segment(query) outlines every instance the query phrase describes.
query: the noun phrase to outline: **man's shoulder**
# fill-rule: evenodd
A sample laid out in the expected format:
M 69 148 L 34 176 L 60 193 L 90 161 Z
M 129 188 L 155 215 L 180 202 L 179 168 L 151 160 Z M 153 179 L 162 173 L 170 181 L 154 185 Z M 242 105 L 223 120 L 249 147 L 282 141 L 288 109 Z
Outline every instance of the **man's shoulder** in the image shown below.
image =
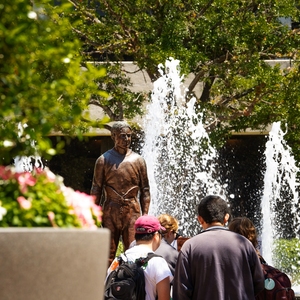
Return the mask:
M 223 228 L 216 228 L 210 229 L 203 231 L 197 235 L 187 240 L 184 244 L 184 249 L 197 247 L 198 246 L 202 244 L 206 245 L 210 245 L 211 241 L 218 239 L 220 244 L 221 243 L 226 244 L 229 248 L 232 247 L 253 248 L 253 249 L 255 253 L 255 249 L 253 247 L 252 243 L 245 237 L 239 234 L 229 230 L 225 227 Z
M 151 259 L 148 263 L 148 264 L 151 269 L 154 268 L 154 269 L 160 271 L 158 272 L 164 271 L 168 271 L 169 269 L 169 267 L 166 260 L 161 256 L 155 256 L 151 258 Z
M 166 255 L 173 256 L 171 255 L 175 256 L 178 256 L 178 251 L 171 245 L 166 242 L 164 244 L 163 241 L 155 252 L 156 254 L 161 255 L 162 255 L 162 256 L 166 254 Z
M 108 156 L 109 156 L 113 154 L 113 149 L 110 149 L 106 151 L 100 155 L 97 159 L 99 162 L 99 160 L 103 160 Z
M 131 260 L 133 261 L 134 260 L 141 257 L 147 257 L 148 253 L 154 253 L 149 248 L 142 245 L 134 245 L 134 246 L 125 251 L 125 255 Z
M 115 155 L 119 153 L 116 151 L 112 148 L 113 149 L 110 149 L 104 152 L 100 157 L 107 157 L 105 156 Z
M 148 262 L 148 265 L 151 270 L 155 270 L 155 272 L 162 272 L 169 271 L 169 267 L 165 258 L 164 258 L 160 255 L 155 253 L 155 257 L 154 255 Z
M 123 159 L 124 155 L 123 155 L 118 152 L 113 148 L 111 149 L 110 149 L 103 153 L 98 159 L 99 160 L 103 161 L 103 162 L 107 161 L 116 160 L 116 159 L 118 160 Z
M 202 231 L 196 235 L 188 239 L 184 242 L 183 247 L 185 244 L 185 247 L 193 245 L 199 245 L 199 241 L 205 241 L 210 236 L 222 235 L 226 235 L 227 237 L 228 233 L 230 235 L 234 232 L 229 231 L 227 228 L 223 227 L 217 228 L 218 227 L 211 229 Z

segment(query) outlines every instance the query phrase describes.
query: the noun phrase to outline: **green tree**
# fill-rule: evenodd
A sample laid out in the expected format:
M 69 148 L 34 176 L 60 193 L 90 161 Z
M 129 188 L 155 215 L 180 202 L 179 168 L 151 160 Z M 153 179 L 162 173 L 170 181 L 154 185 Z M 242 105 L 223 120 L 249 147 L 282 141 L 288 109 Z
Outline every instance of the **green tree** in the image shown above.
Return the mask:
M 16 155 L 27 155 L 34 154 L 35 149 L 44 155 L 56 153 L 46 136 L 53 130 L 79 134 L 83 130 L 85 122 L 82 112 L 86 108 L 92 94 L 105 96 L 105 93 L 100 91 L 95 80 L 105 75 L 105 70 L 101 68 L 96 68 L 89 64 L 84 64 L 80 55 L 81 44 L 78 39 L 70 36 L 71 27 L 67 17 L 62 18 L 64 12 L 66 16 L 73 8 L 70 4 L 53 7 L 49 1 L 34 1 L 35 5 L 30 5 L 28 1 L 18 0 L 3 0 L 0 5 L 0 134 L 0 156 L 3 163 L 9 163 Z
M 103 79 L 103 84 L 107 83 L 110 95 L 109 100 L 98 97 L 93 98 L 94 104 L 98 104 L 114 119 L 126 118 L 139 111 L 142 99 L 130 93 L 129 89 L 130 83 L 119 64 L 125 60 L 131 60 L 142 70 L 147 72 L 153 82 L 159 77 L 157 66 L 170 57 L 180 60 L 182 74 L 192 74 L 194 80 L 188 85 L 187 102 L 193 96 L 197 97 L 196 105 L 198 109 L 206 109 L 206 117 L 212 139 L 217 141 L 234 131 L 246 130 L 246 128 L 263 129 L 272 122 L 281 120 L 283 124 L 287 121 L 289 132 L 286 136 L 296 152 L 295 142 L 299 140 L 299 120 L 300 115 L 299 104 L 299 50 L 300 34 L 299 29 L 285 25 L 282 19 L 292 20 L 296 25 L 299 19 L 298 1 L 284 0 L 266 0 L 256 1 L 234 0 L 230 1 L 220 0 L 211 1 L 197 0 L 186 1 L 180 0 L 167 1 L 137 0 L 105 0 L 101 1 L 85 0 L 68 0 L 75 7 L 70 16 L 73 22 L 73 32 L 81 38 L 84 44 L 83 51 L 86 60 L 100 60 L 104 63 L 113 61 L 117 63 L 113 75 Z M 290 68 L 282 70 L 279 65 L 271 66 L 266 60 L 288 59 L 292 61 Z M 201 82 L 202 89 L 198 90 Z

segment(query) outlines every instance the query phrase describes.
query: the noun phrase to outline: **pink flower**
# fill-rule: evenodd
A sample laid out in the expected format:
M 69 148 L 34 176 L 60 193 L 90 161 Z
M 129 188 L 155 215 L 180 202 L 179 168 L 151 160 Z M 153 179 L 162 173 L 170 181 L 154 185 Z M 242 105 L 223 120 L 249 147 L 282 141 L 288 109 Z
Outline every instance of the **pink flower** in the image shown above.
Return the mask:
M 26 199 L 22 196 L 19 196 L 17 199 L 17 200 L 19 203 L 21 208 L 26 209 L 30 209 L 32 205 L 30 201 Z
M 53 227 L 57 227 L 56 223 L 55 222 L 55 213 L 51 211 L 50 210 L 47 214 L 49 220 L 52 226 Z
M 74 213 L 78 218 L 84 228 L 97 229 L 97 224 L 96 226 L 95 221 L 93 218 L 93 213 L 97 218 L 97 220 L 101 221 L 102 212 L 100 207 L 96 208 L 96 206 L 94 203 L 94 196 L 88 195 L 84 193 L 78 191 L 74 192 L 75 191 L 70 188 L 65 188 L 64 187 L 63 192 L 66 198 L 67 202 L 73 209 Z
M 4 179 L 2 180 L 7 180 L 13 177 L 12 175 L 14 174 L 12 173 L 11 169 L 1 165 L 0 168 L 0 178 Z
M 23 193 L 26 193 L 27 191 L 27 186 L 34 186 L 36 182 L 36 179 L 34 178 L 30 172 L 22 172 L 24 173 L 18 173 L 17 175 L 17 179 L 20 187 L 20 191 Z
M 47 214 L 50 221 L 54 221 L 55 217 L 55 216 L 54 212 L 50 211 L 47 213 Z
M 38 174 L 43 174 L 44 172 L 45 171 L 41 168 L 34 168 L 35 173 Z
M 56 179 L 56 175 L 47 168 L 44 170 L 48 180 L 50 181 L 48 182 L 55 182 Z

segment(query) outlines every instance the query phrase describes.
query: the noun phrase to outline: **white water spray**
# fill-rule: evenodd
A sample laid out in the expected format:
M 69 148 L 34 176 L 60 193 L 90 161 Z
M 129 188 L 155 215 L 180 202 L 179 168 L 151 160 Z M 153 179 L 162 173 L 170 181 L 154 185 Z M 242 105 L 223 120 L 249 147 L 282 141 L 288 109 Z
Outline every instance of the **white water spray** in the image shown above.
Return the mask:
M 291 150 L 284 140 L 285 133 L 280 128 L 281 122 L 275 122 L 269 134 L 269 139 L 266 145 L 265 155 L 266 161 L 266 169 L 264 179 L 264 189 L 261 204 L 263 218 L 262 225 L 262 255 L 269 264 L 273 265 L 274 238 L 286 238 L 284 226 L 288 221 L 293 220 L 290 225 L 290 229 L 293 229 L 296 236 L 299 231 L 299 227 L 300 219 L 297 213 L 298 197 L 298 193 L 297 189 L 299 185 L 297 181 L 297 174 L 299 170 L 296 165 L 294 158 L 291 154 Z
M 160 65 L 159 70 L 161 77 L 154 83 L 154 87 L 144 126 L 145 132 L 145 139 L 142 154 L 147 164 L 151 193 L 151 204 L 149 214 L 156 215 L 163 213 L 168 213 L 178 218 L 184 236 L 193 236 L 198 233 L 200 228 L 196 219 L 196 210 L 199 199 L 208 194 L 218 194 L 226 198 L 226 184 L 221 185 L 217 180 L 217 153 L 211 144 L 203 123 L 203 112 L 195 112 L 195 98 L 186 103 L 185 96 L 186 91 L 183 85 L 183 79 L 179 71 L 179 61 L 171 59 L 166 62 L 165 66 Z M 296 178 L 298 171 L 290 150 L 283 138 L 284 134 L 280 129 L 280 123 L 274 123 L 270 134 L 265 153 L 266 159 L 266 171 L 264 181 L 264 189 L 261 209 L 263 214 L 262 229 L 262 253 L 267 262 L 273 265 L 272 250 L 274 237 L 281 237 L 292 228 L 299 233 L 299 227 L 300 221 L 296 211 L 298 202 L 298 184 Z M 288 228 L 284 227 L 288 224 Z
M 180 74 L 179 61 L 171 58 L 164 65 L 159 65 L 160 78 L 155 82 L 145 123 L 145 140 L 142 152 L 147 164 L 151 193 L 151 201 L 150 214 L 157 215 L 164 213 L 169 213 L 178 218 L 179 222 L 183 227 L 182 231 L 185 236 L 193 236 L 199 232 L 199 227 L 196 217 L 196 209 L 200 199 L 208 194 L 216 194 L 224 196 L 224 187 L 219 184 L 215 178 L 215 162 L 217 158 L 216 150 L 212 146 L 208 135 L 202 122 L 204 114 L 195 112 L 195 97 L 188 102 L 184 101 L 186 91 L 182 83 L 183 78 Z
M 19 156 L 15 157 L 14 162 L 16 172 L 32 172 L 34 168 L 44 168 L 43 163 L 41 157 L 37 154 L 34 156 Z M 18 125 L 18 136 L 21 137 L 24 133 L 24 129 L 29 125 L 25 124 L 23 126 L 20 122 Z M 31 140 L 31 145 L 34 149 L 35 147 L 35 142 Z

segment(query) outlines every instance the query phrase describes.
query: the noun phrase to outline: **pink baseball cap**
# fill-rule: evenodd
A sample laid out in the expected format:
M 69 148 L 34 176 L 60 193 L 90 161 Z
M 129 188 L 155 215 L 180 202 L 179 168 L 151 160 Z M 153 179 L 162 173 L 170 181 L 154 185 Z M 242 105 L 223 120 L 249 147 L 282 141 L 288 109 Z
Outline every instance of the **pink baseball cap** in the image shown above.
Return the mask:
M 137 234 L 141 234 L 152 233 L 161 230 L 161 231 L 165 231 L 166 229 L 162 226 L 161 225 L 159 221 L 156 217 L 147 215 L 143 215 L 137 219 L 134 226 L 136 235 Z

